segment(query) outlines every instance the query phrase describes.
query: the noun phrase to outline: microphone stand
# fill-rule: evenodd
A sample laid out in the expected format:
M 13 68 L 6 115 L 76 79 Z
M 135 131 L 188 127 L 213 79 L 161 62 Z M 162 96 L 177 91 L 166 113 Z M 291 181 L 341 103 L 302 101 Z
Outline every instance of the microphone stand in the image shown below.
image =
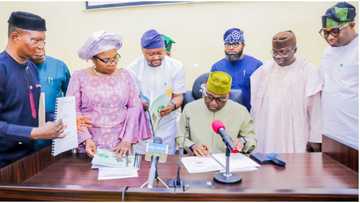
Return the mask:
M 182 188 L 183 192 L 185 192 L 186 188 L 186 186 L 183 180 L 181 180 L 181 160 L 184 154 L 184 150 L 185 138 L 186 136 L 184 136 L 182 141 L 182 145 L 179 148 L 179 156 L 177 162 L 177 171 L 176 178 L 174 179 L 169 179 L 168 181 L 168 185 L 172 188 Z M 189 122 L 189 118 L 187 117 L 185 117 L 186 121 L 186 125 L 185 126 L 187 135 L 190 137 L 190 131 Z
M 159 181 L 162 184 L 168 189 L 169 189 L 169 186 L 159 177 L 157 167 L 157 162 L 156 160 L 155 171 L 155 177 L 154 179 Z M 155 132 L 152 122 L 151 117 L 151 115 L 148 109 L 147 111 L 146 111 L 149 122 L 149 126 L 150 125 L 153 137 L 155 137 Z M 149 184 L 149 180 L 146 181 L 142 184 L 140 188 L 144 188 L 147 184 L 147 188 L 152 189 L 153 187 L 153 186 L 150 182 Z M 158 159 L 160 158 L 158 157 L 152 157 Z
M 241 182 L 242 180 L 240 176 L 234 175 L 230 172 L 230 160 L 231 150 L 231 146 L 227 145 L 229 144 L 225 142 L 226 144 L 226 154 L 225 152 L 226 158 L 226 165 L 225 172 L 220 172 L 215 175 L 214 178 L 215 181 L 220 183 L 227 184 L 232 184 Z

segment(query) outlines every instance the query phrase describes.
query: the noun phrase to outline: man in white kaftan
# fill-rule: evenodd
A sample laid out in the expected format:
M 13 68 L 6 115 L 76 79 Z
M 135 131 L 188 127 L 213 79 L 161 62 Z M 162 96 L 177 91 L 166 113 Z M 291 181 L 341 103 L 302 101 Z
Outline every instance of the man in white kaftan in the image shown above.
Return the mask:
M 322 18 L 323 24 L 320 32 L 330 46 L 325 51 L 320 64 L 320 73 L 323 84 L 321 101 L 323 126 L 323 134 L 358 151 L 358 139 L 359 135 L 358 120 L 358 112 L 359 70 L 359 59 L 358 34 L 355 29 L 355 7 L 347 2 L 340 2 L 328 9 Z
M 276 34 L 273 38 L 273 60 L 267 62 L 254 72 L 251 78 L 251 102 L 252 108 L 251 113 L 254 119 L 256 132 L 258 143 L 256 151 L 266 153 L 299 153 L 306 152 L 307 144 L 317 151 L 321 148 L 321 142 L 320 99 L 320 91 L 321 85 L 317 69 L 311 64 L 305 60 L 299 57 L 295 57 L 296 49 L 296 39 L 294 33 L 290 31 L 284 31 Z
M 142 95 L 148 99 L 149 103 L 145 104 L 145 108 L 160 96 L 165 94 L 170 96 L 171 98 L 170 104 L 160 111 L 161 118 L 158 124 L 158 127 L 154 126 L 155 136 L 162 138 L 164 144 L 169 145 L 169 154 L 174 154 L 176 150 L 175 140 L 177 129 L 177 120 L 180 113 L 178 109 L 182 104 L 183 100 L 182 94 L 186 91 L 185 86 L 185 72 L 182 63 L 173 58 L 166 56 L 163 40 L 158 32 L 154 30 L 150 30 L 145 32 L 141 40 L 143 55 L 131 63 L 128 67 L 129 70 L 135 78 Z

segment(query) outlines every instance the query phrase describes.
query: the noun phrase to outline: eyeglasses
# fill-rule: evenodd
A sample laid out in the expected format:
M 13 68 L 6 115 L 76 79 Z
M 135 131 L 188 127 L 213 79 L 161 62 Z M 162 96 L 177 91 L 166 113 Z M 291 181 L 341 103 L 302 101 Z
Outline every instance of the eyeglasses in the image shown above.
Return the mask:
M 204 91 L 204 99 L 206 99 L 211 102 L 211 101 L 215 100 L 216 103 L 225 103 L 227 101 L 227 97 L 226 96 L 224 97 L 225 96 L 220 97 L 216 97 L 212 95 L 211 95 L 206 91 Z
M 319 30 L 319 34 L 324 38 L 326 38 L 330 35 L 334 37 L 338 37 L 338 36 L 341 31 L 342 30 L 349 25 L 349 23 L 345 23 L 347 24 L 344 24 L 338 27 L 332 28 L 322 28 Z
M 120 54 L 117 53 L 114 57 L 110 58 L 102 58 L 104 59 L 97 57 L 99 56 L 94 56 L 95 59 L 99 60 L 105 64 L 116 63 L 118 62 L 121 57 Z
M 271 52 L 273 57 L 279 56 L 282 57 L 289 57 L 295 49 L 293 48 L 282 48 L 284 49 L 280 49 L 276 50 L 274 48 Z
M 31 38 L 30 40 L 31 44 L 33 44 L 35 46 L 45 46 L 46 43 L 45 40 L 41 39 L 35 39 Z
M 231 43 L 227 43 L 223 45 L 225 45 L 225 48 L 237 48 L 241 46 L 241 43 L 233 43 L 229 44 Z

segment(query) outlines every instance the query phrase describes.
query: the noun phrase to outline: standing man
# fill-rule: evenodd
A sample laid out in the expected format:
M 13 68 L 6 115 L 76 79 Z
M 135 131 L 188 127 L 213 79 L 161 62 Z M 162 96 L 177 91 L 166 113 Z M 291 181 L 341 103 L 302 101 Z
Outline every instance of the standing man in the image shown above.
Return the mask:
M 68 85 L 70 78 L 70 73 L 68 68 L 66 64 L 62 61 L 53 57 L 45 55 L 45 46 L 41 50 L 31 57 L 32 62 L 36 64 L 39 76 L 41 87 L 42 92 L 46 92 L 45 93 L 46 120 L 51 121 L 55 120 L 54 116 L 55 110 L 56 98 L 65 96 Z
M 225 58 L 222 59 L 214 64 L 211 69 L 211 72 L 218 71 L 222 71 L 227 73 L 231 75 L 232 79 L 232 89 L 241 89 L 242 95 L 243 105 L 250 111 L 251 106 L 250 103 L 250 76 L 256 69 L 262 65 L 262 62 L 255 58 L 245 54 L 243 52 L 245 46 L 244 39 L 244 32 L 237 28 L 231 28 L 225 32 L 223 38 L 224 42 Z
M 273 60 L 267 62 L 254 72 L 251 78 L 251 101 L 252 107 L 251 111 L 255 124 L 255 131 L 257 136 L 258 142 L 257 152 L 272 153 L 301 153 L 306 152 L 307 145 L 313 149 L 312 151 L 320 151 L 321 134 L 320 109 L 320 95 L 321 85 L 316 67 L 300 57 L 294 57 L 297 50 L 295 34 L 291 31 L 278 32 L 273 38 L 272 43 Z
M 130 64 L 128 68 L 136 80 L 142 96 L 148 98 L 149 103 L 144 103 L 144 108 L 147 109 L 149 104 L 150 104 L 158 97 L 165 94 L 171 96 L 171 102 L 159 112 L 161 117 L 157 130 L 154 135 L 163 138 L 163 143 L 169 145 L 169 154 L 174 154 L 176 150 L 175 145 L 175 139 L 177 127 L 176 122 L 179 113 L 178 108 L 181 107 L 183 100 L 182 94 L 186 91 L 185 86 L 185 72 L 182 63 L 173 58 L 166 56 L 164 46 L 164 42 L 160 34 L 156 30 L 152 29 L 144 33 L 141 39 L 141 44 L 143 55 Z
M 31 57 L 32 62 L 36 64 L 39 76 L 39 79 L 41 87 L 41 91 L 45 93 L 45 101 L 46 121 L 55 121 L 55 112 L 56 98 L 65 96 L 68 85 L 70 78 L 70 73 L 68 68 L 66 64 L 62 61 L 58 59 L 45 55 L 45 46 L 44 46 Z M 51 140 L 36 140 L 34 143 L 35 148 L 39 149 L 51 144 Z
M 355 21 L 356 11 L 354 6 L 345 2 L 340 2 L 328 9 L 322 17 L 322 28 L 319 32 L 330 46 L 325 51 L 320 64 L 320 72 L 323 83 L 321 103 L 322 107 L 323 129 L 323 134 L 343 143 L 357 150 L 358 150 L 358 138 L 359 134 L 358 125 L 358 80 L 359 67 L 358 48 L 358 35 L 355 30 Z
M 45 33 L 46 29 L 45 20 L 39 16 L 31 13 L 18 11 L 12 13 L 8 21 L 8 41 L 6 50 L 0 53 L 0 149 L 0 168 L 33 152 L 33 145 L 32 140 L 41 139 L 51 139 L 59 137 L 64 132 L 64 126 L 61 121 L 55 122 L 47 122 L 43 127 L 38 127 L 38 110 L 40 91 L 41 87 L 38 80 L 38 74 L 35 66 L 29 59 L 43 48 L 45 43 Z
M 226 152 L 226 148 L 221 137 L 214 132 L 211 127 L 213 120 L 221 120 L 224 124 L 229 135 L 233 141 L 235 148 L 243 153 L 250 153 L 255 149 L 256 143 L 253 121 L 248 111 L 244 106 L 229 99 L 232 78 L 228 73 L 218 71 L 210 73 L 206 85 L 203 98 L 197 100 L 186 105 L 180 119 L 177 137 L 176 141 L 178 146 L 184 145 L 184 149 L 190 151 L 197 156 L 206 156 L 212 153 Z

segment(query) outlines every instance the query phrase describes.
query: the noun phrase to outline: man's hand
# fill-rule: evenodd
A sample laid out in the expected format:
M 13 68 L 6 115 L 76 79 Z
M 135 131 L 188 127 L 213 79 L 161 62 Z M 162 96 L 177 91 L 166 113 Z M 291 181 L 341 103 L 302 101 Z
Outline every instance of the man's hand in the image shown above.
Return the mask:
M 86 152 L 89 157 L 93 157 L 96 153 L 96 146 L 95 142 L 91 139 L 87 139 L 85 142 L 85 148 Z
M 80 131 L 85 131 L 86 128 L 88 128 L 92 127 L 92 124 L 90 118 L 83 116 L 78 116 L 76 121 L 77 125 L 77 130 Z
M 208 156 L 209 153 L 208 148 L 206 145 L 198 144 L 194 144 L 191 148 L 194 155 L 199 156 Z
M 173 111 L 174 109 L 175 111 L 175 105 L 171 103 L 168 105 L 160 111 L 160 116 L 163 117 L 167 115 Z
M 52 139 L 66 136 L 63 134 L 66 127 L 63 123 L 62 120 L 59 120 L 55 122 L 50 122 L 44 123 L 46 124 L 40 127 L 34 128 L 33 128 L 31 132 L 31 139 L 36 139 L 34 140 L 41 139 Z
M 127 154 L 131 154 L 131 143 L 127 141 L 123 141 L 125 140 L 121 141 L 114 149 L 114 152 L 120 157 L 126 156 Z

